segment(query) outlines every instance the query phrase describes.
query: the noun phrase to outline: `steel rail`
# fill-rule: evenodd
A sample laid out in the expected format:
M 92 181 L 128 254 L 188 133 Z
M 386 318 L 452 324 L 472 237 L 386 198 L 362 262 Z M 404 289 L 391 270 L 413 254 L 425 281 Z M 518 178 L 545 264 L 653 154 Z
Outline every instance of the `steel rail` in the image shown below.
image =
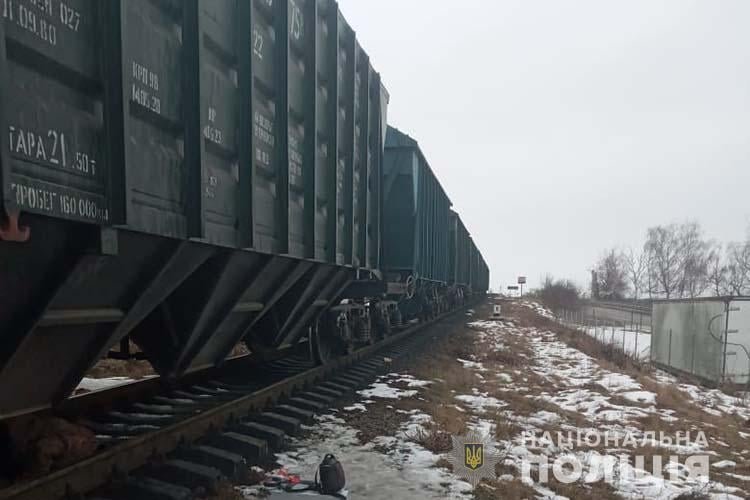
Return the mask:
M 0 500 L 47 500 L 84 494 L 101 487 L 148 463 L 153 458 L 163 456 L 175 450 L 180 446 L 194 443 L 210 433 L 221 429 L 234 420 L 260 410 L 279 400 L 290 396 L 294 391 L 302 389 L 383 350 L 405 340 L 424 329 L 462 312 L 478 302 L 473 302 L 459 309 L 442 314 L 430 321 L 412 326 L 373 345 L 362 347 L 352 353 L 336 359 L 325 365 L 315 367 L 277 382 L 234 400 L 221 404 L 156 431 L 128 439 L 93 456 L 34 480 L 12 485 L 0 491 Z

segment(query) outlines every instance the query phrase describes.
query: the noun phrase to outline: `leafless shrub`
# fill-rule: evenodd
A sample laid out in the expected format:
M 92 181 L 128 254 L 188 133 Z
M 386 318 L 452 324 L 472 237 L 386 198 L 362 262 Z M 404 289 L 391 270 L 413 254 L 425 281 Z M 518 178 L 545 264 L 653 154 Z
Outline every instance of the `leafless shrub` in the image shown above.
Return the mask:
M 592 291 L 592 296 L 597 299 L 614 300 L 623 299 L 628 289 L 626 263 L 623 253 L 613 248 L 606 251 L 595 265 L 594 274 L 595 278 Z
M 420 445 L 426 449 L 435 453 L 440 453 L 448 451 L 452 449 L 452 440 L 450 434 L 435 427 L 427 429 L 420 427 L 413 431 L 405 433 L 407 439 Z
M 577 286 L 572 281 L 563 279 L 556 279 L 551 275 L 547 274 L 543 280 L 542 287 L 534 292 L 534 295 L 547 307 L 553 311 L 559 311 L 563 309 L 576 309 L 579 304 L 581 293 Z

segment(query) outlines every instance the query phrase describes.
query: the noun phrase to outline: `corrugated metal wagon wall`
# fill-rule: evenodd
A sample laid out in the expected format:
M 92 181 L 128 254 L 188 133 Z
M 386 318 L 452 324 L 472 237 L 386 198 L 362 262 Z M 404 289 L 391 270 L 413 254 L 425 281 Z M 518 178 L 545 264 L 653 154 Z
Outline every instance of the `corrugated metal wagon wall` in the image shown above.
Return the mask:
M 323 304 L 335 298 L 358 267 L 376 271 L 380 266 L 380 171 L 387 92 L 333 0 L 1 0 L 0 35 L 0 178 L 3 212 L 0 227 L 0 415 L 47 405 L 69 393 L 92 363 L 125 334 L 135 339 L 161 373 L 175 374 L 220 362 L 242 336 L 270 348 L 298 338 Z M 32 379 L 36 389 L 19 395 L 16 389 Z
M 451 210 L 450 215 L 449 271 L 449 282 L 462 286 L 468 286 L 470 282 L 469 257 L 470 239 L 469 234 L 464 225 L 459 215 Z
M 449 214 L 451 203 L 422 153 L 416 141 L 394 128 L 389 126 L 384 159 L 384 242 L 384 268 L 393 271 L 416 274 L 419 278 L 431 281 L 449 282 Z

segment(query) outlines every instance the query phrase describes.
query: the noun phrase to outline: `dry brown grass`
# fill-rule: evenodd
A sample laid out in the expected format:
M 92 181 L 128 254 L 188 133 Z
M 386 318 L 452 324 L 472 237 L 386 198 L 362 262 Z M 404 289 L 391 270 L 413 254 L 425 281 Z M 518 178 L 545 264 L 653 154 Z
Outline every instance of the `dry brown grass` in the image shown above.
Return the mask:
M 433 425 L 425 429 L 421 428 L 411 433 L 406 434 L 407 439 L 421 445 L 424 448 L 434 453 L 443 453 L 452 450 L 452 441 L 451 434 L 442 430 L 437 425 Z
M 477 486 L 474 491 L 474 497 L 478 500 L 512 500 L 535 499 L 538 495 L 532 488 L 524 484 L 519 479 L 515 479 L 511 481 L 484 481 Z
M 395 406 L 401 409 L 408 410 L 417 405 L 409 404 L 410 400 L 401 400 L 396 402 L 377 401 L 368 405 L 368 411 L 364 412 L 357 411 L 345 412 L 339 415 L 350 426 L 358 430 L 358 440 L 364 444 L 371 442 L 374 438 L 384 435 L 394 435 L 401 427 L 405 423 L 409 420 L 409 414 L 402 412 L 397 412 L 392 408 L 388 408 L 388 406 Z
M 450 444 L 450 435 L 459 435 L 466 431 L 468 414 L 457 409 L 455 395 L 467 393 L 480 382 L 471 371 L 464 368 L 457 358 L 470 359 L 474 354 L 472 337 L 476 333 L 463 327 L 465 322 L 462 317 L 460 320 L 439 325 L 435 328 L 450 328 L 452 333 L 426 350 L 405 369 L 399 371 L 412 375 L 419 379 L 433 382 L 420 390 L 419 398 L 404 398 L 396 400 L 378 400 L 368 405 L 368 412 L 342 412 L 339 416 L 357 430 L 360 442 L 367 443 L 379 435 L 394 435 L 411 416 L 408 412 L 417 411 L 431 415 L 432 421 L 425 432 L 410 436 L 411 440 L 420 443 L 426 448 L 436 452 L 447 451 L 446 443 Z M 392 386 L 407 388 L 407 383 L 393 383 Z M 351 401 L 343 401 L 341 406 L 351 405 Z
M 710 496 L 705 493 L 695 491 L 691 492 L 683 493 L 675 497 L 674 500 L 709 500 Z
M 203 497 L 207 500 L 244 500 L 245 497 L 239 492 L 235 490 L 231 483 L 227 482 L 223 482 L 218 485 L 217 490 L 213 496 Z
M 239 341 L 233 348 L 227 357 L 233 357 L 237 356 L 246 355 L 250 353 L 250 351 L 244 341 Z
M 370 416 L 358 415 L 354 418 L 374 418 L 378 435 L 394 431 L 410 417 L 407 413 L 396 414 L 393 409 L 418 410 L 432 416 L 433 422 L 423 431 L 413 433 L 410 439 L 439 454 L 451 449 L 450 436 L 464 433 L 473 412 L 457 409 L 463 405 L 454 399 L 457 394 L 471 394 L 474 387 L 505 402 L 509 406 L 484 412 L 481 417 L 494 423 L 495 439 L 508 442 L 521 435 L 522 427 L 506 415 L 509 410 L 517 417 L 529 416 L 540 411 L 554 412 L 562 417 L 561 423 L 543 425 L 541 431 L 557 432 L 564 423 L 588 427 L 593 423 L 583 414 L 561 410 L 557 405 L 537 398 L 543 392 L 551 394 L 566 387 L 563 381 L 551 376 L 542 377 L 528 369 L 533 363 L 533 349 L 525 336 L 514 333 L 501 334 L 503 349 L 495 350 L 496 339 L 487 339 L 486 345 L 479 341 L 476 330 L 458 327 L 452 335 L 416 360 L 407 371 L 419 379 L 435 381 L 421 390 L 418 398 L 387 402 L 395 408 L 387 409 L 379 403 L 370 406 Z M 737 457 L 723 454 L 744 445 L 736 430 L 745 423 L 731 416 L 715 417 L 706 413 L 683 392 L 673 385 L 659 383 L 653 379 L 650 367 L 626 357 L 619 350 L 613 349 L 580 332 L 562 327 L 524 307 L 507 305 L 503 308 L 519 328 L 529 327 L 552 332 L 564 343 L 591 356 L 600 368 L 613 372 L 628 374 L 642 384 L 645 390 L 657 393 L 657 407 L 675 410 L 676 422 L 665 422 L 656 414 L 632 421 L 639 429 L 674 435 L 689 431 L 694 438 L 696 429 L 703 429 L 708 437 L 714 437 L 730 444 L 730 450 L 715 449 L 722 455 L 715 460 L 726 458 L 737 461 Z M 475 498 L 487 499 L 506 498 L 535 498 L 537 494 L 518 479 L 518 472 L 514 467 L 498 465 L 498 475 L 511 474 L 515 480 L 486 482 L 475 490 Z M 551 473 L 546 486 L 558 494 L 577 499 L 610 499 L 619 498 L 606 482 L 564 484 L 554 480 Z M 643 454 L 649 468 L 654 456 L 661 456 L 665 465 L 673 452 L 659 447 L 642 447 L 628 451 L 633 455 Z M 598 384 L 592 383 L 583 387 L 608 397 L 614 405 L 649 407 L 614 395 Z M 489 370 L 483 379 L 478 378 L 475 370 L 465 368 L 455 358 L 479 361 Z M 725 484 L 744 488 L 748 486 L 726 479 L 722 476 L 720 480 Z M 501 373 L 509 374 L 514 382 L 508 382 L 495 376 Z M 435 466 L 453 469 L 447 460 L 440 460 Z M 750 474 L 750 464 L 746 473 L 739 466 L 731 472 Z M 488 316 L 487 311 L 478 308 L 476 317 Z M 517 386 L 524 390 L 508 390 Z
M 155 371 L 149 362 L 145 360 L 120 360 L 105 358 L 96 363 L 85 376 L 95 378 L 116 377 L 114 376 L 127 377 L 135 379 L 139 379 L 149 375 L 154 375 Z
M 581 481 L 570 483 L 563 483 L 558 481 L 554 476 L 554 474 L 550 474 L 549 481 L 545 486 L 559 495 L 578 500 L 620 500 L 622 497 L 616 493 L 612 486 L 602 480 L 590 483 L 586 483 Z
M 662 384 L 648 377 L 641 377 L 639 380 L 646 390 L 656 393 L 657 405 L 661 408 L 674 410 L 678 422 L 666 422 L 654 415 L 640 421 L 646 430 L 658 432 L 662 431 L 674 436 L 677 431 L 684 433 L 690 431 L 692 439 L 696 438 L 698 430 L 702 430 L 708 439 L 714 438 L 729 444 L 729 449 L 712 446 L 713 450 L 728 459 L 732 459 L 728 452 L 732 450 L 740 450 L 747 447 L 747 442 L 737 433 L 742 427 L 742 419 L 736 415 L 715 415 L 707 413 L 693 401 L 689 395 L 672 384 Z
M 656 393 L 657 408 L 674 410 L 677 423 L 664 422 L 657 414 L 638 420 L 644 430 L 657 432 L 662 431 L 673 436 L 675 432 L 691 431 L 691 435 L 695 437 L 697 429 L 703 429 L 707 437 L 712 437 L 728 443 L 731 449 L 741 449 L 747 445 L 736 432 L 746 424 L 738 415 L 715 416 L 704 411 L 689 395 L 672 384 L 659 383 L 652 377 L 653 369 L 649 364 L 636 361 L 624 354 L 621 350 L 602 343 L 590 336 L 558 324 L 552 320 L 538 316 L 528 308 L 515 305 L 505 309 L 512 311 L 514 318 L 518 324 L 551 331 L 568 346 L 579 350 L 592 357 L 602 369 L 629 375 L 639 382 L 645 390 Z M 596 384 L 590 384 L 585 387 L 610 397 L 611 403 L 633 406 L 645 406 L 630 401 L 626 402 L 596 387 Z M 721 454 L 728 450 L 719 448 L 714 450 Z M 697 381 L 684 380 L 689 384 Z
M 494 420 L 495 426 L 495 438 L 499 441 L 510 441 L 522 432 L 522 428 L 517 424 L 504 417 L 497 416 L 491 420 Z

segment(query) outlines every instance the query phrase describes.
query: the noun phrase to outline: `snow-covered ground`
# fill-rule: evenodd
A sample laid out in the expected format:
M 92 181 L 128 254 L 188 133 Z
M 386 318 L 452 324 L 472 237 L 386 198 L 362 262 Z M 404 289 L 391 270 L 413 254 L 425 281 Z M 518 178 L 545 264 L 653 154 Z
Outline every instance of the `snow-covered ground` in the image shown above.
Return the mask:
M 76 391 L 82 390 L 85 391 L 92 391 L 111 388 L 129 383 L 134 382 L 134 379 L 127 377 L 117 377 L 95 378 L 84 377 L 76 388 Z
M 591 327 L 583 328 L 578 329 L 603 343 L 624 349 L 627 354 L 638 359 L 647 360 L 650 358 L 650 353 L 651 333 L 637 332 L 627 329 L 616 327 L 601 327 L 595 328 Z
M 625 351 L 629 355 L 634 358 L 646 361 L 650 359 L 650 354 L 651 332 L 637 331 L 629 327 L 609 326 L 599 326 L 595 327 L 587 326 L 583 326 L 574 322 L 567 322 L 560 318 L 552 318 L 571 328 L 578 330 L 607 345 L 613 345 Z M 536 306 L 540 309 L 547 311 L 541 306 Z M 550 317 L 545 314 L 544 317 Z
M 471 486 L 441 465 L 449 453 L 434 453 L 415 443 L 414 435 L 439 423 L 433 411 L 400 409 L 398 405 L 438 397 L 445 399 L 428 402 L 459 416 L 465 430 L 475 430 L 487 436 L 501 453 L 503 471 L 498 482 L 486 487 L 498 492 L 520 481 L 541 499 L 561 499 L 559 485 L 540 480 L 542 475 L 555 476 L 555 461 L 580 466 L 579 475 L 565 492 L 588 489 L 589 497 L 596 497 L 596 487 L 605 487 L 602 498 L 659 499 L 668 500 L 687 493 L 702 493 L 713 499 L 735 500 L 750 497 L 750 426 L 745 433 L 740 422 L 750 420 L 750 409 L 745 401 L 722 392 L 684 383 L 660 371 L 649 374 L 624 373 L 602 367 L 597 360 L 561 341 L 556 334 L 507 316 L 503 321 L 476 320 L 467 324 L 467 352 L 452 359 L 459 376 L 438 371 L 426 381 L 404 373 L 389 373 L 358 393 L 359 401 L 320 417 L 307 436 L 292 441 L 290 449 L 278 455 L 276 460 L 289 471 L 310 479 L 325 454 L 333 453 L 346 467 L 349 492 L 352 498 L 398 499 L 403 498 L 471 498 Z M 382 415 L 373 411 L 376 404 L 405 417 L 395 432 L 374 437 L 362 446 L 350 416 Z M 688 409 L 663 404 L 662 395 L 669 388 L 695 404 Z M 686 465 L 689 457 L 706 457 L 705 473 L 694 474 Z M 519 304 L 549 319 L 552 315 L 546 309 L 531 302 Z M 450 391 L 449 380 L 464 382 Z M 678 429 L 691 431 L 679 440 Z M 645 463 L 637 463 L 637 456 L 645 456 Z M 670 454 L 677 457 L 677 463 L 670 462 Z
M 314 477 L 316 469 L 326 454 L 331 453 L 344 465 L 347 478 L 347 489 L 351 498 L 360 498 L 390 500 L 411 498 L 420 499 L 436 499 L 443 498 L 470 499 L 471 485 L 459 479 L 446 469 L 434 466 L 442 456 L 434 453 L 413 442 L 409 437 L 420 431 L 433 420 L 430 416 L 415 410 L 409 411 L 395 409 L 391 410 L 408 414 L 408 419 L 393 436 L 379 436 L 362 446 L 357 437 L 357 430 L 350 426 L 335 412 L 318 416 L 316 425 L 307 429 L 311 432 L 303 438 L 292 440 L 288 451 L 276 455 L 277 462 L 290 473 L 297 474 L 306 479 Z M 367 412 L 369 405 L 380 399 L 392 400 L 415 397 L 419 390 L 429 385 L 430 381 L 419 380 L 407 374 L 393 373 L 380 378 L 368 388 L 358 392 L 364 399 L 352 405 L 343 408 L 342 412 Z M 393 385 L 405 385 L 416 389 L 404 390 Z
M 540 304 L 534 301 L 529 301 L 525 300 L 520 302 L 521 306 L 531 309 L 535 312 L 540 316 L 550 319 L 555 319 L 554 313 Z
M 446 469 L 434 466 L 440 457 L 409 440 L 406 435 L 431 419 L 428 415 L 414 414 L 409 421 L 395 436 L 382 436 L 365 445 L 359 443 L 356 430 L 334 415 L 328 414 L 320 417 L 308 437 L 291 442 L 291 450 L 277 455 L 277 462 L 291 473 L 307 478 L 313 478 L 317 467 L 327 453 L 332 453 L 344 465 L 347 478 L 347 489 L 351 498 L 361 498 L 390 500 L 412 498 L 436 499 L 443 498 L 470 499 L 471 485 L 458 479 Z
M 533 328 L 519 328 L 504 323 L 476 322 L 472 326 L 480 329 L 479 338 L 491 348 L 502 349 L 508 338 L 514 336 L 523 338 L 532 351 L 527 369 L 542 379 L 541 387 L 524 387 L 523 379 L 513 381 L 514 391 L 529 392 L 527 397 L 541 399 L 568 413 L 585 417 L 587 430 L 613 439 L 618 436 L 620 446 L 626 436 L 638 443 L 664 447 L 675 454 L 701 454 L 711 457 L 717 454 L 708 444 L 723 444 L 710 437 L 710 429 L 706 431 L 709 437 L 702 440 L 678 443 L 673 436 L 653 441 L 639 419 L 653 416 L 666 422 L 677 420 L 673 415 L 676 411 L 656 406 L 657 394 L 646 389 L 631 376 L 603 369 L 589 356 L 564 344 L 553 333 Z M 697 491 L 715 498 L 747 498 L 750 488 L 739 489 L 705 477 L 690 478 L 682 468 L 675 477 L 664 477 L 658 472 L 637 474 L 632 464 L 620 464 L 617 474 L 611 479 L 604 478 L 619 494 L 627 498 L 673 498 L 682 493 Z M 569 450 L 559 448 L 555 439 L 528 439 L 533 435 L 537 436 L 553 424 L 563 430 L 577 429 L 562 413 L 540 412 L 531 416 L 518 416 L 512 406 L 503 411 L 506 417 L 522 425 L 525 435 L 496 444 L 508 450 L 507 462 L 521 468 L 527 466 L 533 457 L 547 456 L 549 460 L 571 454 Z M 750 411 L 744 401 L 718 391 L 687 384 L 679 384 L 675 378 L 663 373 L 657 373 L 657 382 L 674 385 L 684 392 L 711 416 L 735 415 L 745 419 L 750 418 Z M 571 452 L 582 466 L 582 477 L 590 476 L 594 478 L 602 475 L 602 464 L 615 459 L 622 449 L 586 449 Z M 740 460 L 748 460 L 750 453 L 746 448 L 731 451 Z M 733 468 L 736 464 L 733 460 L 713 464 L 714 468 Z M 633 332 L 614 331 L 614 343 L 622 342 L 623 336 Z M 626 349 L 635 352 L 635 340 L 625 343 Z M 641 336 L 638 340 L 638 350 L 649 345 Z M 604 342 L 611 342 L 611 329 L 604 337 Z M 669 471 L 669 465 L 665 465 L 664 473 Z M 551 389 L 543 390 L 548 382 Z M 485 370 L 482 377 L 489 378 Z

